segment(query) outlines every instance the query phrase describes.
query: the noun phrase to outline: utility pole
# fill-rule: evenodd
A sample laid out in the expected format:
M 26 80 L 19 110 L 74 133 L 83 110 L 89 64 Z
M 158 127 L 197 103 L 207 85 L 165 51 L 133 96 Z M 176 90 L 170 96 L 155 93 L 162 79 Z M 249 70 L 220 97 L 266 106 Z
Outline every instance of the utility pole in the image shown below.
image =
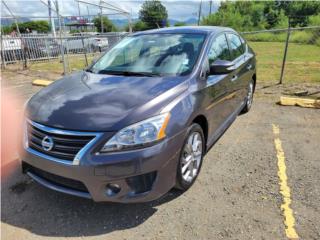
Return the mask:
M 200 24 L 201 15 L 202 7 L 202 0 L 200 2 L 199 8 L 198 19 L 198 27 Z
M 78 2 L 78 23 L 81 24 L 81 20 L 80 22 L 81 18 L 80 6 L 80 2 Z M 82 32 L 82 24 L 80 27 L 80 32 Z
M 105 32 L 104 31 L 103 24 L 102 14 L 103 10 L 101 5 L 102 3 L 102 1 L 100 0 L 99 4 L 100 6 L 100 21 L 101 33 Z
M 55 27 L 54 20 L 52 17 L 51 4 L 51 0 L 48 0 L 48 7 L 49 17 L 49 21 L 51 24 L 51 30 L 54 37 L 56 37 Z
M 88 22 L 92 22 L 90 20 L 90 17 L 89 8 L 87 4 L 86 8 L 87 8 Z
M 131 13 L 129 13 L 128 16 L 128 23 L 129 29 L 129 33 L 132 33 L 132 26 Z
M 64 56 L 64 47 L 63 43 L 62 36 L 61 18 L 59 12 L 59 7 L 58 0 L 55 0 L 55 4 L 56 10 L 57 15 L 59 24 L 59 29 L 60 45 L 61 55 L 62 59 L 64 72 L 62 73 L 65 75 L 67 71 L 66 68 L 66 62 Z
M 105 32 L 104 31 L 103 26 L 102 11 L 102 7 L 100 7 L 100 21 L 101 33 Z
M 212 0 L 210 0 L 210 2 L 209 15 L 213 14 L 212 13 Z

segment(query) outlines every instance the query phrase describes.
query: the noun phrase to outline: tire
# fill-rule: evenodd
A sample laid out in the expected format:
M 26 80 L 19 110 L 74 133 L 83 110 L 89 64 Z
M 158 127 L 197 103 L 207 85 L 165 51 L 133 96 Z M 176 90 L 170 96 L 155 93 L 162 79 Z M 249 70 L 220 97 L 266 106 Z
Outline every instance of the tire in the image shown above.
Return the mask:
M 204 136 L 203 131 L 200 125 L 194 122 L 189 128 L 186 138 L 184 142 L 183 147 L 181 150 L 180 157 L 178 164 L 176 178 L 176 183 L 175 188 L 180 190 L 185 191 L 191 187 L 195 181 L 200 172 L 205 151 L 205 140 Z M 201 143 L 196 143 L 193 141 L 198 141 L 201 140 Z M 187 158 L 191 158 L 188 162 Z M 200 154 L 198 150 L 200 150 Z M 196 150 L 198 151 L 193 151 Z
M 249 83 L 248 87 L 248 91 L 247 96 L 245 102 L 246 100 L 246 103 L 244 107 L 241 112 L 243 114 L 249 112 L 249 111 L 251 108 L 253 100 L 254 88 L 254 82 L 252 79 Z

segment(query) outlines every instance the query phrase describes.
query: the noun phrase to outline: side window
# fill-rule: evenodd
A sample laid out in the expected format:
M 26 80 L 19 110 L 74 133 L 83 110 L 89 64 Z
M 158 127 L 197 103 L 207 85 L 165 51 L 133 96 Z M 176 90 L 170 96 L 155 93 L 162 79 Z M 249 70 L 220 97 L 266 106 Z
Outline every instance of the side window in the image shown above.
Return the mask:
M 225 34 L 222 34 L 217 37 L 214 40 L 211 46 L 208 56 L 209 60 L 209 64 L 211 64 L 213 62 L 218 59 L 223 60 L 230 60 L 230 54 L 228 45 L 227 40 Z
M 244 49 L 241 41 L 239 37 L 240 36 L 238 36 L 234 34 L 228 33 L 227 36 L 230 44 L 230 48 L 232 59 L 233 60 L 240 56 L 244 53 Z
M 245 40 L 240 36 L 240 38 L 243 48 L 244 52 L 248 51 L 247 50 L 247 44 Z

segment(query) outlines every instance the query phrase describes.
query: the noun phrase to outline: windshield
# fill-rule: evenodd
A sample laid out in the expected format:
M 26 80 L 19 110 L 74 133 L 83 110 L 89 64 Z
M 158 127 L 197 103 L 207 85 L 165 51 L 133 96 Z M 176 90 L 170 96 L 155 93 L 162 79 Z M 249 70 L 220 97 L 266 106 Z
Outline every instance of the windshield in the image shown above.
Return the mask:
M 151 76 L 156 75 L 162 76 L 167 75 L 185 75 L 191 72 L 200 52 L 205 38 L 205 34 L 148 34 L 142 35 L 128 37 L 122 40 L 96 62 L 89 70 L 95 73 L 108 74 L 117 74 L 122 75 L 131 74 Z

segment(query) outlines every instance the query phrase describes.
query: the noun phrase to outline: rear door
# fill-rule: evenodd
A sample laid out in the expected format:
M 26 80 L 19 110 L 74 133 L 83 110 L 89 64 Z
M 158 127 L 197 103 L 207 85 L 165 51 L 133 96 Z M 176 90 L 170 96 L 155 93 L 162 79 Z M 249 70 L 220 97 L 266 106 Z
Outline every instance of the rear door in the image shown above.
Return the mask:
M 240 36 L 235 33 L 229 33 L 229 31 L 226 35 L 228 40 L 231 56 L 231 60 L 234 64 L 234 70 L 231 74 L 230 84 L 228 89 L 229 93 L 234 95 L 234 98 L 232 98 L 232 105 L 233 111 L 239 110 L 239 108 L 244 102 L 246 96 L 247 88 L 246 90 L 248 79 L 247 81 L 247 76 L 246 72 L 248 71 L 246 64 L 245 51 L 243 43 L 241 40 Z

